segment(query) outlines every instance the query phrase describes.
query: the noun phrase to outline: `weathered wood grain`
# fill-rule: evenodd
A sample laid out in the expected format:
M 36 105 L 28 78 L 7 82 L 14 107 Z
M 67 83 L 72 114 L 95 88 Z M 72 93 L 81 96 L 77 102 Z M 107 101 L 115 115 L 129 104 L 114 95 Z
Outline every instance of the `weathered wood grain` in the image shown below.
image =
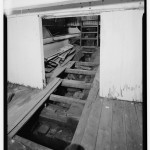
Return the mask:
M 126 143 L 126 134 L 125 129 L 124 114 L 124 102 L 122 101 L 116 100 L 112 100 L 112 110 L 113 108 L 112 117 L 112 134 L 111 138 L 112 136 L 111 143 L 111 150 L 127 150 Z
M 99 126 L 97 139 L 96 144 L 95 150 L 110 150 L 111 148 L 111 134 L 112 118 L 112 104 L 111 100 L 104 99 L 103 102 L 102 110 L 101 115 Z
M 135 103 L 135 106 L 138 119 L 139 125 L 142 131 L 143 125 L 143 116 L 142 118 L 143 112 L 142 107 L 142 103 Z
M 126 134 L 127 145 L 127 149 L 130 150 L 141 150 L 142 148 L 142 133 L 139 126 L 138 121 L 137 115 L 135 109 L 134 103 L 132 102 L 125 102 L 125 114 L 124 112 L 125 118 Z

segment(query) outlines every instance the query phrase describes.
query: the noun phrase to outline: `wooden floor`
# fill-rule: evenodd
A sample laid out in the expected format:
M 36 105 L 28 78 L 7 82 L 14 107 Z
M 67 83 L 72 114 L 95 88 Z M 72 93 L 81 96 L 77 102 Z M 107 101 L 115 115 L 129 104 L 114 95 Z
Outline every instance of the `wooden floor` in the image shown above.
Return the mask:
M 92 87 L 85 105 L 72 141 L 72 143 L 76 143 L 81 145 L 87 150 L 142 150 L 142 121 L 142 103 L 130 102 L 126 101 L 114 100 L 99 97 L 99 71 L 97 71 Z M 38 107 L 43 103 L 46 98 L 45 94 L 46 95 L 51 94 L 53 90 L 50 90 L 56 80 L 62 80 L 60 79 L 55 79 L 45 90 L 40 92 L 37 96 L 33 97 L 31 96 L 28 101 L 24 102 L 27 98 L 24 98 L 23 102 L 19 99 L 16 101 L 11 103 L 8 110 L 8 132 L 11 138 L 17 131 L 13 129 L 16 127 L 20 120 L 22 120 L 30 117 L 26 116 L 31 109 L 33 114 L 36 110 L 34 110 L 34 106 L 38 103 Z M 66 68 L 67 68 L 67 64 L 64 68 L 61 65 L 61 69 L 56 69 L 54 76 L 56 76 Z M 99 63 L 99 54 L 94 54 L 97 56 L 94 62 Z M 74 62 L 68 63 L 68 68 L 73 65 Z M 20 124 L 24 124 L 23 120 Z
M 141 103 L 137 103 L 125 101 L 115 100 L 109 100 L 105 98 L 100 98 L 98 93 L 96 100 L 92 103 L 90 112 L 84 128 L 84 132 L 81 136 L 81 134 L 76 133 L 72 142 L 72 143 L 76 143 L 81 145 L 87 150 L 142 150 L 142 105 Z M 80 124 L 77 128 L 79 132 Z M 84 122 L 82 121 L 79 123 L 81 124 Z

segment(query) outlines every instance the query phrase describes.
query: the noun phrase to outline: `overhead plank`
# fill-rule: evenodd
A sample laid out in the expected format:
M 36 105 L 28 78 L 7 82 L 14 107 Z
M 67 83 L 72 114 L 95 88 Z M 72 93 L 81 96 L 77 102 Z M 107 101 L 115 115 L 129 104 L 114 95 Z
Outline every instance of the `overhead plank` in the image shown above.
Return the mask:
M 53 79 L 52 78 L 48 86 L 43 90 L 37 94 L 36 95 L 32 95 L 22 103 L 21 99 L 20 99 L 13 105 L 8 109 L 8 130 L 7 132 L 9 137 L 15 136 L 14 135 L 26 122 L 34 113 L 47 99 L 50 94 L 54 91 L 56 87 L 54 86 L 56 85 L 58 86 L 60 84 L 61 80 L 62 79 L 56 78 Z
M 126 142 L 125 124 L 124 119 L 124 102 L 122 101 L 116 100 L 112 100 L 112 110 L 113 108 L 112 117 L 112 129 L 111 150 L 125 150 L 127 149 Z
M 72 104 L 73 102 L 78 103 L 85 104 L 85 101 L 83 100 L 73 98 L 69 97 L 61 96 L 53 94 L 51 94 L 49 99 L 53 101 L 62 102 L 70 104 Z
M 91 83 L 86 83 L 82 81 L 71 80 L 63 79 L 62 83 L 61 84 L 62 86 L 69 87 L 77 88 L 84 89 L 90 89 L 91 87 Z
M 87 124 L 88 119 L 92 106 L 92 104 L 96 99 L 99 89 L 99 83 L 97 79 L 99 75 L 99 68 L 95 76 L 93 83 L 93 85 L 89 93 L 86 104 L 85 105 L 81 116 L 76 130 L 73 138 L 72 143 L 82 144 L 81 143 L 84 133 L 85 129 L 85 127 Z
M 19 142 L 26 146 L 27 146 L 33 150 L 53 150 L 44 146 L 31 141 L 17 135 L 15 135 L 14 139 Z
M 124 102 L 125 104 L 125 113 L 124 111 L 125 119 L 126 134 L 127 148 L 129 150 L 141 150 L 142 148 L 142 132 L 139 126 L 137 115 L 135 109 L 134 103 L 132 102 Z
M 103 102 L 102 110 L 101 115 L 99 126 L 98 134 L 97 139 L 95 150 L 107 150 L 105 149 L 110 150 L 111 148 L 111 132 L 112 116 L 112 105 L 111 100 L 104 99 Z
M 84 135 L 82 140 L 81 145 L 87 150 L 94 150 L 96 142 L 98 130 L 100 117 L 102 108 L 103 99 L 99 97 L 99 94 L 96 99 L 97 100 L 93 102 L 92 105 L 92 109 L 89 116 L 86 128 L 85 129 Z
M 90 71 L 79 69 L 69 69 L 69 68 L 64 71 L 67 73 L 79 74 L 88 75 L 95 75 L 96 73 L 96 71 Z

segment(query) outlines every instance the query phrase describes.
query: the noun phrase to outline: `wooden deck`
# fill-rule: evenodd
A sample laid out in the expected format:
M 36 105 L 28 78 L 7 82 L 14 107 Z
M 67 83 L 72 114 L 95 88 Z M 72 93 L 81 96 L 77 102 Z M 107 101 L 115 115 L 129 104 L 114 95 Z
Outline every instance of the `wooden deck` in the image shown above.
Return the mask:
M 87 150 L 142 150 L 142 105 L 141 103 L 137 103 L 125 101 L 115 100 L 109 100 L 106 98 L 100 98 L 98 94 L 94 102 L 88 107 L 88 109 L 91 107 L 90 113 L 84 114 L 82 114 L 82 115 L 72 142 L 72 143 L 76 143 L 81 145 Z M 80 130 L 82 125 L 84 126 L 84 129 Z M 84 120 L 83 122 L 83 118 L 84 116 Z

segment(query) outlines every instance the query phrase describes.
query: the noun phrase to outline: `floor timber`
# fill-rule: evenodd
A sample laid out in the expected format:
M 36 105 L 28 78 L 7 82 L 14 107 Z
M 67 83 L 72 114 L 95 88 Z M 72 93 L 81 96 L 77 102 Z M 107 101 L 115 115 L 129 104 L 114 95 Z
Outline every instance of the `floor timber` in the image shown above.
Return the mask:
M 81 144 L 86 150 L 137 150 L 141 150 L 142 148 L 142 104 L 140 103 L 124 101 L 116 100 L 109 100 L 106 98 L 100 98 L 98 94 L 97 97 L 95 101 L 90 105 L 91 109 L 85 124 L 83 121 L 79 123 L 81 124 L 84 123 L 84 132 L 81 134 L 76 132 L 75 137 L 74 135 L 73 143 Z M 78 125 L 77 130 L 80 128 Z

